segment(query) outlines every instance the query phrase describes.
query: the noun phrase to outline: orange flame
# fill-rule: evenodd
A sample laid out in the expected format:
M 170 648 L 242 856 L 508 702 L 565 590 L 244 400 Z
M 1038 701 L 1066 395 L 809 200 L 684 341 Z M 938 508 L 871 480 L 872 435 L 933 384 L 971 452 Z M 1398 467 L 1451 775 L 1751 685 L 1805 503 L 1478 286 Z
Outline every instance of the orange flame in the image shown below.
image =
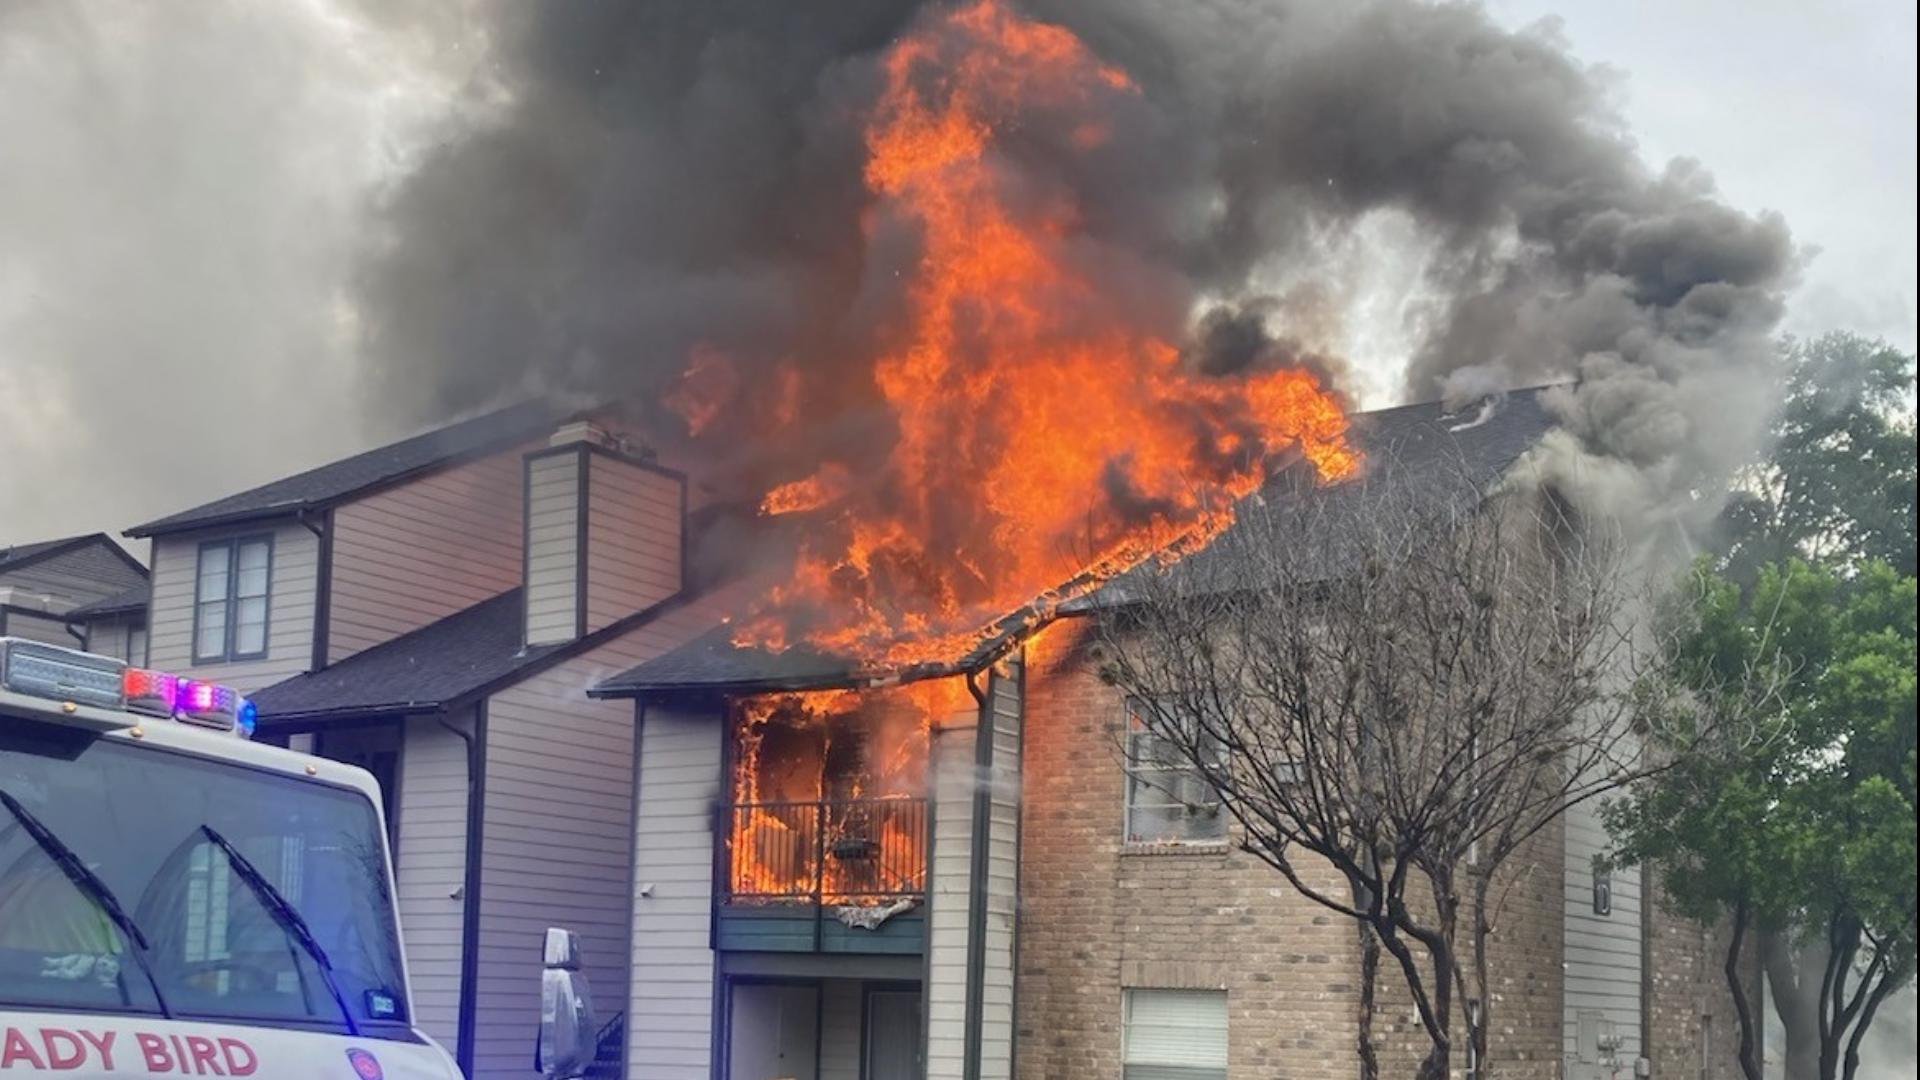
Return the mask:
M 973 705 L 962 679 L 948 678 L 869 692 L 824 691 L 745 698 L 736 703 L 732 819 L 728 838 L 730 895 L 738 902 L 807 902 L 817 894 L 827 904 L 871 904 L 924 892 L 928 820 L 921 796 L 926 792 L 930 727 L 940 719 Z
M 977 642 L 981 627 L 1072 579 L 1087 587 L 1151 554 L 1168 534 L 1207 539 L 1231 523 L 1232 506 L 1295 456 L 1330 480 L 1348 476 L 1358 464 L 1340 403 L 1307 371 L 1274 369 L 1207 378 L 1188 367 L 1175 345 L 1137 327 L 1141 317 L 1092 278 L 1081 209 L 1069 188 L 1022 174 L 1009 142 L 1043 129 L 1062 132 L 1049 153 L 1089 156 L 1116 137 L 1114 119 L 1141 93 L 1124 71 L 1101 62 L 1071 31 L 1020 17 L 999 0 L 980 0 L 931 19 L 894 45 L 884 59 L 885 87 L 866 128 L 867 233 L 907 225 L 920 241 L 906 289 L 907 311 L 872 370 L 899 435 L 875 482 L 853 493 L 829 468 L 767 494 L 768 514 L 827 509 L 805 539 L 794 572 L 736 632 L 736 642 L 781 649 L 798 635 L 822 650 L 884 665 L 948 658 Z

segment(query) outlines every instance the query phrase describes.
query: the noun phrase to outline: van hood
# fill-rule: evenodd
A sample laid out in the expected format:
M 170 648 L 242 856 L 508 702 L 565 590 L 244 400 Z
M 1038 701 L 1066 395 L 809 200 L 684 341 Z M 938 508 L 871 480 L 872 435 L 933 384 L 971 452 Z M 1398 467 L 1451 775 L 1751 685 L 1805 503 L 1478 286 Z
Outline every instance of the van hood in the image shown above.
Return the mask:
M 460 1080 L 456 1065 L 443 1049 L 424 1036 L 413 1042 L 230 1024 L 67 1013 L 0 1011 L 0 1079 L 59 1075 L 64 1080 L 103 1080 L 133 1077 L 254 1077 L 260 1080 Z

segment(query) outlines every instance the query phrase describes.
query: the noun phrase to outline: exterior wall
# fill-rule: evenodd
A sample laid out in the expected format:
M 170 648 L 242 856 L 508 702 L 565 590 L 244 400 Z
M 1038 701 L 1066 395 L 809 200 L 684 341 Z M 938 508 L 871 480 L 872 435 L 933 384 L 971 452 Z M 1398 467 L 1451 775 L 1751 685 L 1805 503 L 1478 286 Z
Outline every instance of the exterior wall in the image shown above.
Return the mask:
M 964 1076 L 968 966 L 968 942 L 971 902 L 971 861 L 977 713 L 969 710 L 935 723 L 930 748 L 933 774 L 931 870 L 928 883 L 927 1002 L 927 1080 L 955 1080 Z
M 9 636 L 22 638 L 70 648 L 80 648 L 81 641 L 71 633 L 65 620 L 59 616 L 13 607 L 0 609 L 0 631 Z
M 981 1003 L 980 1076 L 985 1080 L 1009 1080 L 1013 1073 L 1014 1029 L 1014 993 L 1019 875 L 1022 729 L 1021 664 L 1013 662 L 991 679 L 990 736 L 993 740 L 988 789 L 988 829 Z
M 1740 1080 L 1738 1057 L 1739 1025 L 1723 970 L 1728 941 L 1723 928 L 1706 927 L 1667 910 L 1666 905 L 1655 895 L 1647 905 L 1649 943 L 1647 956 L 1648 1044 L 1654 1080 Z M 1757 985 L 1757 972 L 1750 958 L 1742 965 L 1748 985 Z
M 465 904 L 460 893 L 465 879 L 468 776 L 466 743 L 432 717 L 410 717 L 405 722 L 402 774 L 397 795 L 396 892 L 410 971 L 416 1025 L 451 1050 L 457 1042 Z M 470 717 L 457 722 L 471 724 Z
M 85 628 L 87 636 L 86 647 L 89 651 L 122 659 L 133 665 L 145 665 L 145 617 L 141 616 L 104 617 L 88 623 Z
M 527 526 L 526 591 L 527 642 L 548 643 L 573 639 L 579 630 L 577 607 L 579 535 L 579 490 L 585 452 L 574 453 L 545 453 L 526 459 Z
M 519 453 L 507 452 L 440 471 L 341 506 L 333 510 L 332 572 L 327 649 L 329 664 L 457 612 L 519 585 L 522 573 L 522 479 Z
M 676 594 L 681 586 L 682 548 L 682 484 L 675 477 L 597 452 L 588 456 L 586 630 L 591 632 Z
M 720 712 L 683 711 L 653 704 L 645 709 L 639 724 L 639 758 L 634 843 L 634 895 L 627 1060 L 628 1075 L 663 1080 L 705 1080 L 708 1076 L 713 1026 L 714 957 L 709 939 L 713 878 L 715 808 L 722 795 L 724 725 Z
M 1351 1080 L 1357 1073 L 1357 933 L 1351 924 L 1298 895 L 1270 868 L 1224 846 L 1128 846 L 1124 841 L 1123 700 L 1093 675 L 1081 655 L 1084 629 L 1069 621 L 1047 631 L 1028 651 L 1018 990 L 1017 1074 L 1025 1080 L 1108 1080 L 1121 1074 L 1122 988 L 1224 989 L 1228 992 L 1230 1076 L 1286 1076 L 1295 1080 Z M 1322 884 L 1340 889 L 1329 870 Z
M 167 535 L 154 539 L 149 662 L 152 667 L 179 674 L 214 679 L 248 693 L 309 669 L 312 660 L 319 540 L 311 530 L 296 522 L 278 522 Z M 195 666 L 191 658 L 198 548 L 204 541 L 254 535 L 272 535 L 273 547 L 269 591 L 268 652 L 263 659 Z
M 657 637 L 635 633 L 561 663 L 490 697 L 487 706 L 479 945 L 473 1062 L 475 1077 L 531 1077 L 531 1034 L 539 1013 L 541 941 L 547 926 L 565 926 L 581 935 L 590 985 L 611 988 L 628 986 L 634 716 L 632 702 L 589 700 L 586 689 L 658 652 Z
M 1592 802 L 1572 808 L 1565 817 L 1565 947 L 1564 1050 L 1568 1080 L 1610 1076 L 1612 1068 L 1601 1063 L 1591 1047 L 1579 1047 L 1581 1016 L 1588 1013 L 1611 1022 L 1623 1042 L 1614 1058 L 1629 1070 L 1642 1051 L 1642 962 L 1640 877 L 1638 869 L 1613 870 L 1611 915 L 1599 916 L 1593 910 L 1593 858 L 1607 850 L 1608 837 Z
M 13 586 L 24 592 L 47 596 L 55 601 L 55 610 L 64 611 L 115 595 L 140 584 L 144 579 L 137 569 L 99 543 L 94 543 L 0 573 L 0 587 Z

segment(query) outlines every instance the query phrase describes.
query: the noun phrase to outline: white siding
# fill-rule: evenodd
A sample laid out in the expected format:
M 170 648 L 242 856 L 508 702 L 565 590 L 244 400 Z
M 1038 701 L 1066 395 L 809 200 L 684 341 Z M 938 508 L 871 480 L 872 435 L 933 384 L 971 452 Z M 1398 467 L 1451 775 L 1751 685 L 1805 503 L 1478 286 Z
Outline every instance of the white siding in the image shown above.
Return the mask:
M 964 1073 L 973 804 L 977 715 L 969 710 L 934 726 L 931 749 L 934 769 L 932 866 L 928 891 L 928 983 L 927 1080 L 958 1080 Z
M 678 593 L 681 574 L 681 482 L 675 478 L 601 453 L 589 457 L 588 509 L 587 628 L 590 632 Z
M 634 896 L 631 994 L 628 1012 L 628 1075 L 653 1080 L 704 1080 L 708 1075 L 712 1032 L 713 954 L 709 946 L 709 918 L 712 897 L 715 807 L 721 796 L 723 724 L 716 713 L 686 712 L 656 706 L 648 708 L 641 723 L 638 798 L 634 839 L 635 885 L 651 892 Z
M 150 625 L 149 663 L 152 667 L 174 673 L 214 679 L 249 693 L 309 669 L 312 659 L 318 541 L 313 532 L 297 522 L 281 522 L 174 534 L 155 538 Z M 268 653 L 264 659 L 195 667 L 192 661 L 192 639 L 198 548 L 202 542 L 239 536 L 271 535 L 273 539 L 272 565 L 269 589 Z
M 522 572 L 522 461 L 518 451 L 502 453 L 433 473 L 338 507 L 333 512 L 332 592 L 327 661 L 331 663 L 447 616 L 519 585 Z
M 468 783 L 466 743 L 432 717 L 408 718 L 397 797 L 396 891 L 411 978 L 416 1025 L 451 1051 L 457 1038 L 464 902 L 459 893 L 464 882 Z M 472 718 L 463 716 L 453 722 L 470 725 Z
M 1623 1043 L 1616 1056 L 1622 1075 L 1630 1075 L 1635 1057 L 1641 1055 L 1642 919 L 1639 871 L 1613 870 L 1611 915 L 1594 915 L 1592 859 L 1607 848 L 1608 838 L 1595 806 L 1587 802 L 1570 810 L 1565 817 L 1565 949 L 1564 1046 L 1569 1080 L 1609 1077 L 1612 1072 L 1595 1062 L 1590 1047 L 1583 1061 L 1580 1043 L 1580 1015 L 1593 1012 L 1612 1022 Z
M 1022 707 L 1018 665 L 1009 663 L 1006 673 L 993 678 L 991 779 L 987 852 L 985 942 L 983 978 L 980 1076 L 985 1080 L 1011 1080 L 1014 1037 L 1013 999 L 1019 848 Z
M 536 457 L 527 462 L 528 552 L 526 568 L 526 640 L 530 643 L 548 643 L 570 640 L 576 635 L 579 516 L 579 480 L 582 454 L 570 453 Z
M 16 609 L 9 609 L 5 614 L 5 635 L 76 649 L 82 645 L 78 638 L 68 631 L 66 621 L 61 617 Z

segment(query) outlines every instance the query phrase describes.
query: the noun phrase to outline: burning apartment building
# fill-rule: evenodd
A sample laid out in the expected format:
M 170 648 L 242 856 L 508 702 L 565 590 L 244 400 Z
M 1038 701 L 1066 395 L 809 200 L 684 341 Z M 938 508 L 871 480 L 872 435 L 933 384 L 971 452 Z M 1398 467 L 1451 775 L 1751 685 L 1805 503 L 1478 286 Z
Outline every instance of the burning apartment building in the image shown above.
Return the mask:
M 151 662 L 255 691 L 264 736 L 370 767 L 386 789 L 420 1022 L 475 1077 L 528 1077 L 541 926 L 561 922 L 584 934 L 609 1071 L 668 1080 L 1349 1077 L 1358 1073 L 1358 937 L 1249 857 L 1199 777 L 1141 765 L 1129 702 L 1096 676 L 1088 629 L 1129 567 L 1208 551 L 1247 501 L 1387 479 L 1397 463 L 1448 458 L 1488 491 L 1517 476 L 1638 537 L 1686 533 L 1707 511 L 1700 482 L 1743 454 L 1763 417 L 1769 334 L 1793 256 L 1782 224 L 1728 210 L 1696 168 L 1645 169 L 1586 73 L 1548 38 L 1499 31 L 1475 8 L 1387 3 L 1343 7 L 979 1 L 959 4 L 514 6 L 491 43 L 506 94 L 402 183 L 362 282 L 384 401 L 440 416 L 535 387 L 544 401 L 496 411 L 136 528 L 152 541 Z M 1544 835 L 1503 936 L 1501 1059 L 1515 1076 L 1721 1076 L 1730 1024 L 1693 930 L 1670 922 L 1624 872 L 1598 888 L 1590 817 Z M 1404 231 L 1423 294 L 1387 316 L 1412 328 L 1406 408 L 1362 414 L 1343 391 L 1358 259 Z M 1412 1025 L 1388 1003 L 1376 1026 L 1383 1063 L 1406 1065 Z

